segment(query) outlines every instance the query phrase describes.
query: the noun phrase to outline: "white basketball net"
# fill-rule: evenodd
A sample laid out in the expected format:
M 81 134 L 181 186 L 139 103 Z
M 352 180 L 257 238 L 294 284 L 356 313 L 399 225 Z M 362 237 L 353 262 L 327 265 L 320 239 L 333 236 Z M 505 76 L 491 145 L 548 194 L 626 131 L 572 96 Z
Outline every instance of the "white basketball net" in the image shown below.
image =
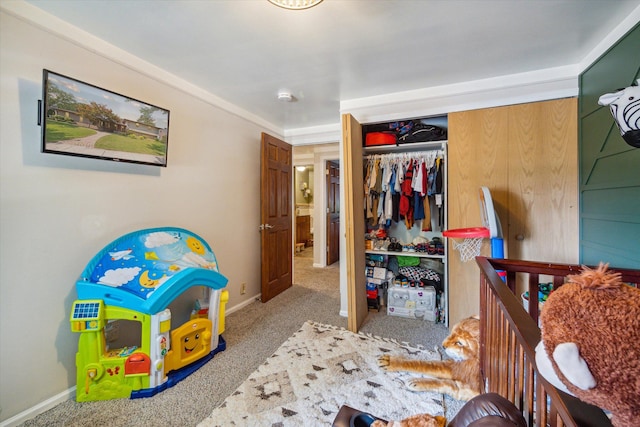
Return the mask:
M 454 249 L 459 251 L 462 262 L 466 262 L 472 260 L 481 253 L 481 248 L 483 239 L 481 236 L 476 238 L 466 238 L 460 243 L 456 238 L 452 241 Z

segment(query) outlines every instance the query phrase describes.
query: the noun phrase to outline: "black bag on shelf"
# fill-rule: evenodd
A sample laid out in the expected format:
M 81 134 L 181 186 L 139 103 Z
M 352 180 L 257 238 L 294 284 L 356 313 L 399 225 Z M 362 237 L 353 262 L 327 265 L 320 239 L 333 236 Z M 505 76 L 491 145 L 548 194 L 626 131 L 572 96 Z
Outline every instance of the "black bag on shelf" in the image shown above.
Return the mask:
M 431 286 L 435 288 L 436 292 L 443 292 L 444 290 L 443 284 L 441 278 L 439 274 L 431 270 L 431 274 L 424 277 L 420 279 L 424 287 Z
M 427 142 L 445 140 L 447 136 L 447 130 L 437 126 L 420 123 L 414 123 L 412 129 L 408 132 L 402 135 L 398 136 L 398 143 L 400 144 L 422 142 Z

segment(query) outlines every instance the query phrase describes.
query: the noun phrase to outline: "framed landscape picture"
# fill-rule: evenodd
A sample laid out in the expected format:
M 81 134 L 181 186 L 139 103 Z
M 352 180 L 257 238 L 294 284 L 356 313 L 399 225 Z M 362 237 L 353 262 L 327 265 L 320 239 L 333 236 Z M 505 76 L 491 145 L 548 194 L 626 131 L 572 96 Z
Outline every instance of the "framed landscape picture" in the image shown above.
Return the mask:
M 43 98 L 41 114 L 42 138 L 41 152 L 47 153 L 86 157 L 121 162 L 137 163 L 167 167 L 169 124 L 169 110 L 109 91 L 45 69 L 43 73 Z

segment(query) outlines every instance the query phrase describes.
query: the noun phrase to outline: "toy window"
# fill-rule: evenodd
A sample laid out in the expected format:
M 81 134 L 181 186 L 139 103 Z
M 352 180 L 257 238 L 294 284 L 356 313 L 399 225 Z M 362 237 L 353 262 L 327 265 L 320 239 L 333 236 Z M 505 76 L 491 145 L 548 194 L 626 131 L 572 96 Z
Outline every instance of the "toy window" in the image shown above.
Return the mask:
M 140 348 L 142 343 L 142 325 L 139 321 L 123 319 L 109 320 L 104 329 L 105 347 L 105 351 L 108 357 L 125 357 L 129 355 L 135 350 Z

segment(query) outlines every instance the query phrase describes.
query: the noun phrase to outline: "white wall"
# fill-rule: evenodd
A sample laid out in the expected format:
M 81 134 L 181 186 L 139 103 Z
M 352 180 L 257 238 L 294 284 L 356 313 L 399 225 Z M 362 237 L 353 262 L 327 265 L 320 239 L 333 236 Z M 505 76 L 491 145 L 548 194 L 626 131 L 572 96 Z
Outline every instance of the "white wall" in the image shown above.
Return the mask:
M 169 225 L 187 228 L 202 236 L 213 247 L 221 272 L 229 278 L 230 308 L 251 300 L 260 293 L 259 193 L 260 135 L 264 128 L 215 107 L 209 103 L 125 65 L 126 59 L 114 61 L 0 10 L 0 239 L 0 420 L 5 420 L 75 386 L 75 358 L 78 336 L 69 330 L 69 310 L 76 295 L 74 282 L 93 255 L 117 237 L 134 230 Z M 118 163 L 40 153 L 40 128 L 36 125 L 37 100 L 41 98 L 41 80 L 43 67 L 170 110 L 170 130 L 167 168 Z M 239 287 L 242 282 L 247 282 L 247 295 L 240 296 Z

